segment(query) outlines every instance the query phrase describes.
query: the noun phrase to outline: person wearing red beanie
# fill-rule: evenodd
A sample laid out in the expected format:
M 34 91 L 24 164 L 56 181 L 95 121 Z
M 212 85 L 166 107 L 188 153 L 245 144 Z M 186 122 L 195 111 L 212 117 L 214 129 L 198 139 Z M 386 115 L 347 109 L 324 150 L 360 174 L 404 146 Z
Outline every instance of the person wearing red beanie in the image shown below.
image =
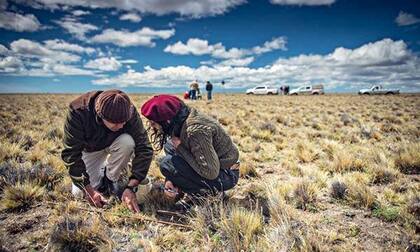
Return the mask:
M 145 102 L 141 108 L 141 114 L 149 120 L 151 135 L 151 140 L 156 150 L 164 150 L 166 155 L 160 162 L 160 170 L 165 177 L 164 194 L 171 199 L 175 199 L 184 193 L 196 196 L 219 192 L 231 189 L 237 184 L 239 176 L 239 151 L 228 134 L 218 122 L 212 118 L 199 112 L 183 103 L 178 97 L 170 95 L 157 95 Z
M 76 196 L 85 197 L 93 206 L 102 207 L 107 201 L 103 194 L 113 194 L 118 197 L 134 212 L 138 212 L 139 210 L 135 193 L 138 185 L 146 177 L 153 155 L 153 151 L 139 115 L 126 93 L 119 90 L 108 90 L 106 91 L 93 91 L 80 96 L 70 103 L 64 129 L 64 148 L 61 156 L 68 170 L 73 183 L 72 193 Z M 122 175 L 131 160 L 131 175 L 128 181 L 122 181 Z

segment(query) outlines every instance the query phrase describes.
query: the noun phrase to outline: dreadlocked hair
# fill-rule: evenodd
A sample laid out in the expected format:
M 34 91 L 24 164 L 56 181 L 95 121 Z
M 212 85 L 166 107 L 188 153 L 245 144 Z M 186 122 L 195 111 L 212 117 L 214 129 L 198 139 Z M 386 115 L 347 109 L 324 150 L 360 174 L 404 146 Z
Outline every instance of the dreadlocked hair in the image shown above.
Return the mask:
M 190 109 L 182 102 L 181 108 L 172 120 L 168 122 L 161 122 L 157 123 L 162 127 L 159 129 L 155 129 L 149 124 L 146 131 L 150 134 L 150 140 L 155 151 L 158 152 L 162 150 L 165 143 L 167 142 L 168 138 L 174 135 L 178 137 L 180 136 L 181 127 L 183 123 L 189 115 Z

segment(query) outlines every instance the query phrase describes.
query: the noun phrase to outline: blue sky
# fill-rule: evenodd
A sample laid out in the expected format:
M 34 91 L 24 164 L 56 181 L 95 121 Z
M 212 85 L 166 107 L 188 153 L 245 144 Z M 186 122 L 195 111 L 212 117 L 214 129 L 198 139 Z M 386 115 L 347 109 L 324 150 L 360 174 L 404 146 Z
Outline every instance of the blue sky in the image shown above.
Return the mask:
M 406 92 L 420 91 L 420 2 L 415 0 L 388 1 L 328 0 L 204 0 L 200 1 L 184 0 L 175 1 L 153 0 L 108 0 L 16 0 L 10 1 L 0 0 L 0 92 L 82 92 L 95 89 L 119 88 L 131 92 L 182 92 L 193 79 L 203 83 L 208 80 L 215 84 L 217 90 L 221 90 L 221 81 L 225 81 L 224 92 L 240 92 L 246 88 L 261 84 L 276 86 L 285 85 L 294 86 L 323 83 L 329 92 L 351 92 L 375 84 L 398 88 Z

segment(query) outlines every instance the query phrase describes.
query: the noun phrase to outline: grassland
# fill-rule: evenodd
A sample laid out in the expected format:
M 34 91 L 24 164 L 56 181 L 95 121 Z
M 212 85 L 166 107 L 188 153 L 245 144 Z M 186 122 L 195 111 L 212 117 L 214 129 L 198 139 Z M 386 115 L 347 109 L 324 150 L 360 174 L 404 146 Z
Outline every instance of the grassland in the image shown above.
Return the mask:
M 108 209 L 98 211 L 73 198 L 70 193 L 70 181 L 60 157 L 66 106 L 76 95 L 0 95 L 0 250 L 103 251 L 314 251 L 418 251 L 420 247 L 420 95 L 372 96 L 330 95 L 313 97 L 255 96 L 216 94 L 213 102 L 200 101 L 187 103 L 218 120 L 230 134 L 241 151 L 241 178 L 237 187 L 229 192 L 226 202 L 213 198 L 196 206 L 187 214 L 169 216 L 161 211 L 171 209 L 158 195 L 151 195 L 136 218 L 120 204 L 111 204 Z M 156 181 L 163 179 L 154 161 L 149 174 Z M 130 95 L 138 108 L 150 95 Z M 181 223 L 186 227 L 177 227 L 144 219 Z

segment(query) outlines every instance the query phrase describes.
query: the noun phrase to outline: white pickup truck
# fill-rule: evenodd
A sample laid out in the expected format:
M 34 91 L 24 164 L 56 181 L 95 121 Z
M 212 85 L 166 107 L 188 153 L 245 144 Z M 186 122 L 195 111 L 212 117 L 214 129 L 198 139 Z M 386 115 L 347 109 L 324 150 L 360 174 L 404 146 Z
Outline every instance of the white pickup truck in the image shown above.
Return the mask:
M 369 89 L 363 89 L 359 90 L 358 94 L 363 95 L 386 94 L 386 95 L 393 94 L 399 94 L 400 90 L 398 89 L 385 89 L 380 85 L 375 85 Z
M 310 95 L 315 95 L 324 94 L 324 89 L 323 85 L 309 85 L 305 86 L 302 86 L 298 88 L 290 90 L 289 95 L 299 95 L 297 94 L 305 95 L 303 94 Z
M 259 86 L 249 89 L 246 90 L 246 94 L 248 95 L 252 94 L 259 95 L 271 95 L 278 94 L 278 90 L 277 88 L 273 88 L 269 86 L 264 85 L 260 85 L 262 86 Z

